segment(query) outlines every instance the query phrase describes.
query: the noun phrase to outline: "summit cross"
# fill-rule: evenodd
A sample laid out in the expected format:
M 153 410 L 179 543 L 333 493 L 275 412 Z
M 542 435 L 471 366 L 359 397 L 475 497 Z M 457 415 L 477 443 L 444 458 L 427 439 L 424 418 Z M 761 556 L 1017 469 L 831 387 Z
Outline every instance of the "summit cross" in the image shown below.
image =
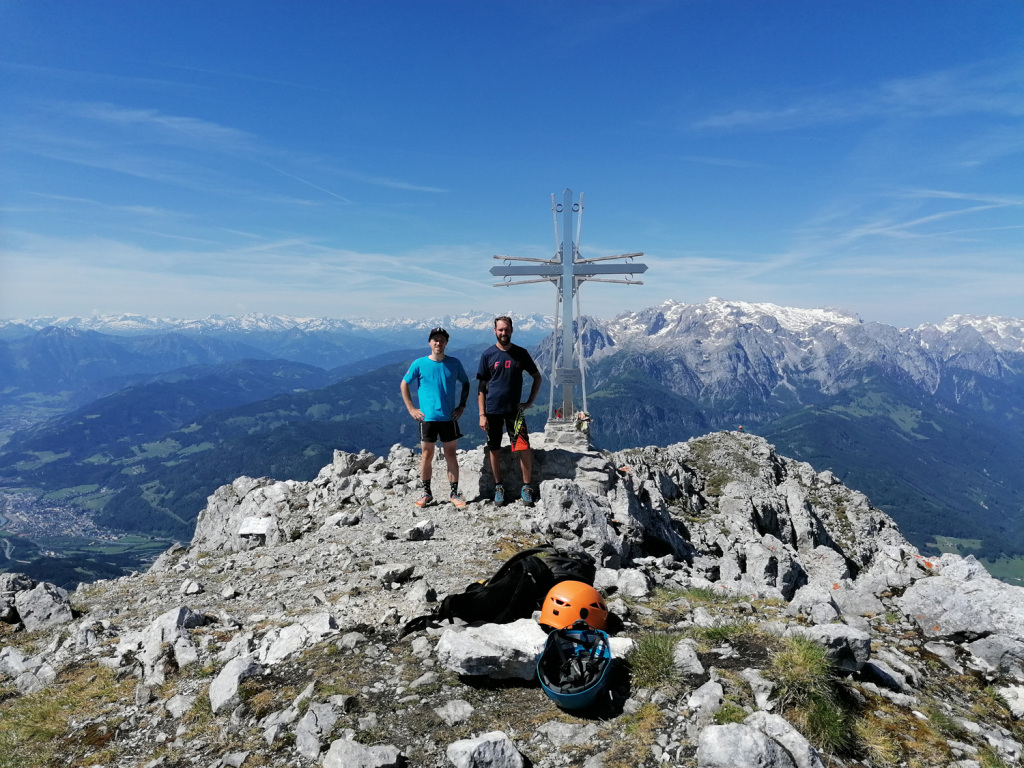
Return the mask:
M 582 347 L 577 354 L 574 332 L 572 300 L 575 296 L 579 315 L 578 291 L 581 283 L 587 281 L 639 285 L 643 282 L 632 279 L 633 274 L 643 274 L 648 268 L 645 264 L 631 262 L 635 258 L 643 256 L 642 252 L 585 259 L 579 257 L 579 241 L 582 218 L 583 196 L 581 192 L 578 203 L 573 203 L 573 192 L 568 188 L 563 191 L 562 202 L 558 203 L 552 193 L 552 210 L 554 219 L 556 254 L 552 259 L 543 259 L 502 255 L 493 256 L 506 264 L 491 268 L 490 274 L 506 279 L 493 285 L 500 287 L 550 281 L 555 284 L 557 292 L 556 322 L 561 316 L 561 334 L 560 351 L 557 336 L 552 361 L 552 396 L 549 400 L 549 420 L 570 421 L 575 417 L 574 400 L 575 384 L 580 384 L 584 412 L 587 408 Z M 561 418 L 556 418 L 553 389 L 557 384 L 562 387 Z M 596 264 L 617 259 L 627 259 L 627 264 Z M 510 266 L 512 261 L 533 262 L 534 266 Z M 558 224 L 559 213 L 562 217 L 561 236 Z M 622 275 L 622 279 L 611 279 L 612 275 Z M 576 236 L 572 238 L 574 219 Z M 560 356 L 561 365 L 556 367 Z M 517 280 L 511 278 L 531 278 Z

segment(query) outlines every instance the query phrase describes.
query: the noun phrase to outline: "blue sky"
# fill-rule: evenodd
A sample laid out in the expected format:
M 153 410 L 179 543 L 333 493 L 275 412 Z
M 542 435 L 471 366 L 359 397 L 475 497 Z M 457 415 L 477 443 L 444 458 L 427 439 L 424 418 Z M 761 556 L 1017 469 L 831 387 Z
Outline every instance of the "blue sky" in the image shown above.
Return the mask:
M 710 296 L 804 307 L 841 306 L 868 320 L 911 326 L 960 313 L 1024 316 L 1024 4 L 1016 0 L 968 3 L 939 0 L 619 2 L 140 2 L 0 0 L 0 317 L 132 312 L 185 318 L 254 312 L 333 317 L 430 316 L 472 310 L 552 312 L 555 292 L 549 284 L 492 288 L 493 253 L 546 258 L 554 252 L 551 193 L 584 192 L 583 256 L 645 251 L 644 286 L 584 284 L 582 310 L 603 317 L 672 299 L 698 303 Z

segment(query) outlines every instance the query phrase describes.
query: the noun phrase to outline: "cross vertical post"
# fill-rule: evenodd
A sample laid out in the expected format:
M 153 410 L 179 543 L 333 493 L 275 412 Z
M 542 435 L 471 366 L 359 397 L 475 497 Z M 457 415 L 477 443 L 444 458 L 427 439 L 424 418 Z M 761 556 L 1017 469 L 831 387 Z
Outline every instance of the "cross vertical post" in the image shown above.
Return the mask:
M 574 203 L 572 190 L 567 188 L 563 192 L 561 204 L 557 204 L 552 193 L 552 206 L 555 223 L 557 251 L 553 259 L 546 259 L 495 255 L 504 265 L 491 268 L 490 274 L 506 279 L 493 285 L 500 287 L 530 283 L 551 282 L 555 284 L 561 312 L 561 344 L 560 359 L 556 335 L 552 358 L 552 383 L 562 388 L 561 415 L 553 420 L 567 422 L 575 419 L 574 394 L 576 383 L 583 385 L 581 349 L 580 360 L 576 360 L 574 324 L 572 301 L 577 295 L 580 284 L 585 281 L 607 282 L 638 285 L 643 283 L 632 279 L 633 274 L 645 273 L 647 265 L 633 262 L 634 258 L 643 256 L 642 252 L 582 259 L 579 254 L 579 225 L 573 238 L 574 213 L 582 217 L 583 197 L 582 192 L 578 203 Z M 628 263 L 599 265 L 594 262 L 625 259 Z M 513 261 L 534 262 L 537 266 L 510 266 Z M 558 240 L 558 213 L 562 214 L 561 234 Z M 549 405 L 549 422 L 554 415 L 554 401 Z M 605 275 L 623 275 L 623 279 L 607 279 Z M 531 279 L 512 281 L 512 277 L 527 277 Z
M 562 277 L 559 285 L 562 309 L 562 335 L 561 366 L 557 371 L 559 375 L 554 385 L 562 384 L 562 408 L 563 420 L 570 418 L 574 413 L 574 389 L 579 369 L 574 360 L 575 346 L 572 307 L 572 301 L 578 287 L 575 282 L 574 268 L 577 255 L 578 244 L 573 238 L 573 212 L 582 213 L 582 204 L 574 211 L 572 190 L 566 188 L 563 192 L 562 210 L 563 215 L 562 238 L 563 245 L 562 268 Z M 571 286 L 567 293 L 566 286 Z

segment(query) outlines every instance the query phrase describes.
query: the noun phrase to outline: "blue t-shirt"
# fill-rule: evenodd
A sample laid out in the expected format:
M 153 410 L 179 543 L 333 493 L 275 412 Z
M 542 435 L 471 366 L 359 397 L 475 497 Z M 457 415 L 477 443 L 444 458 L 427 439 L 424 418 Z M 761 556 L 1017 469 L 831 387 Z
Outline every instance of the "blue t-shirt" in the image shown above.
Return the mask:
M 527 350 L 513 344 L 507 352 L 496 345 L 489 347 L 481 356 L 477 377 L 482 384 L 486 382 L 485 414 L 506 415 L 516 413 L 521 403 L 524 371 L 534 377 L 538 375 L 538 368 Z
M 450 421 L 454 410 L 457 406 L 462 389 L 456 385 L 460 382 L 468 386 L 468 377 L 460 361 L 456 358 L 447 356 L 440 361 L 434 361 L 428 355 L 413 361 L 403 380 L 411 385 L 415 384 L 418 390 L 419 409 L 423 412 L 426 421 Z

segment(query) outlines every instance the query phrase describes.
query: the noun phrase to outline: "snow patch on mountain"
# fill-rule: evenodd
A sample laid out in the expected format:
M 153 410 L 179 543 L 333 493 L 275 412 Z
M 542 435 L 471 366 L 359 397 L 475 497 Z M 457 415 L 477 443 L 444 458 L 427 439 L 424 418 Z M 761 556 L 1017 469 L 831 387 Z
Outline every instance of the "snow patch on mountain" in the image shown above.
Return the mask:
M 430 318 L 393 318 L 381 320 L 366 318 L 345 319 L 321 317 L 299 317 L 253 313 L 240 316 L 211 315 L 200 319 L 156 318 L 133 314 L 78 316 L 46 316 L 23 319 L 0 320 L 0 329 L 11 327 L 22 327 L 35 330 L 51 327 L 95 331 L 117 335 L 178 332 L 201 333 L 213 331 L 228 332 L 283 332 L 294 330 L 305 332 L 363 332 L 424 330 L 439 326 L 451 329 L 474 330 L 486 330 L 493 327 L 494 314 L 490 312 L 470 311 L 455 315 L 447 315 Z M 528 315 L 512 314 L 516 330 L 550 330 L 554 325 L 553 318 L 538 314 Z
M 781 306 L 769 303 L 754 303 L 724 300 L 717 297 L 712 297 L 704 304 L 687 304 L 670 300 L 655 307 L 640 311 L 621 314 L 609 322 L 609 330 L 623 338 L 642 336 L 671 338 L 698 322 L 706 326 L 714 336 L 743 324 L 757 324 L 771 329 L 779 328 L 798 333 L 804 333 L 814 328 L 861 324 L 862 320 L 855 314 L 835 309 L 806 309 Z
M 1024 352 L 1024 320 L 1000 316 L 984 316 L 956 314 L 937 324 L 927 324 L 917 327 L 918 332 L 933 330 L 945 335 L 952 335 L 960 331 L 965 327 L 969 327 L 976 331 L 988 344 L 998 351 L 1013 352 Z

